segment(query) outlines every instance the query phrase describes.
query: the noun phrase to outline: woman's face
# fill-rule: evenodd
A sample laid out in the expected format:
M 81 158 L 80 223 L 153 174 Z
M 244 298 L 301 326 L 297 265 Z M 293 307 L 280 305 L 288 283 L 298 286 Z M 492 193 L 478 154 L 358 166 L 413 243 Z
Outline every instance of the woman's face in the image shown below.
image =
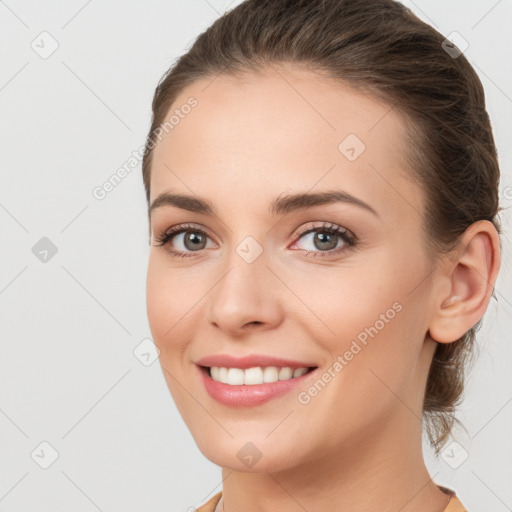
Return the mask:
M 391 107 L 343 85 L 335 85 L 304 69 L 279 67 L 279 73 L 269 69 L 263 74 L 236 79 L 223 75 L 195 82 L 177 98 L 167 118 L 178 109 L 173 128 L 157 144 L 153 154 L 150 203 L 159 198 L 159 206 L 151 210 L 151 245 L 147 278 L 147 312 L 153 338 L 160 351 L 160 363 L 175 402 L 202 453 L 217 465 L 245 471 L 278 471 L 361 446 L 391 446 L 408 432 L 419 432 L 424 386 L 435 343 L 427 337 L 433 280 L 436 274 L 424 248 L 422 190 L 408 178 L 411 172 L 406 160 L 407 140 L 404 125 Z M 173 227 L 186 229 L 158 246 L 158 240 Z M 288 378 L 297 367 L 317 368 L 299 377 Z M 213 380 L 201 366 L 225 367 L 229 370 L 213 370 L 217 380 Z M 192 96 L 198 103 L 192 108 L 182 108 Z M 176 202 L 163 194 L 191 197 Z M 242 362 L 224 357 L 256 357 Z M 321 200 L 326 192 L 333 193 L 329 202 Z M 201 361 L 212 356 L 220 356 L 216 361 Z

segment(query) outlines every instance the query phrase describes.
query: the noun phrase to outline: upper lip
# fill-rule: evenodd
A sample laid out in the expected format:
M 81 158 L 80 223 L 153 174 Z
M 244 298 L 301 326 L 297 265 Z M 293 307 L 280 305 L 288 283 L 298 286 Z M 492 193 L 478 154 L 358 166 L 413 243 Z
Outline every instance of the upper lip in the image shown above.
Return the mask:
M 266 355 L 254 354 L 241 357 L 236 357 L 226 354 L 217 354 L 205 357 L 204 357 L 196 362 L 197 365 L 209 367 L 220 367 L 245 369 L 253 367 L 262 367 L 273 366 L 280 367 L 303 368 L 316 367 L 316 365 L 309 362 L 304 362 L 287 359 Z

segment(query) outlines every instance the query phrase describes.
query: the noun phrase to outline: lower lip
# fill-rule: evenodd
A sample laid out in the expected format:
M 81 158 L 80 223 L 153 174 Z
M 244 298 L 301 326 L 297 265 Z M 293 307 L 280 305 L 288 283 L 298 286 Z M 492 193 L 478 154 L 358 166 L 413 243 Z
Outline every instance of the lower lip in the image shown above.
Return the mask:
M 199 372 L 207 392 L 210 396 L 221 404 L 233 407 L 249 407 L 259 405 L 279 396 L 283 395 L 304 383 L 318 368 L 307 373 L 299 377 L 292 378 L 285 380 L 254 385 L 232 385 L 219 382 L 211 378 L 208 373 L 203 367 L 197 366 Z

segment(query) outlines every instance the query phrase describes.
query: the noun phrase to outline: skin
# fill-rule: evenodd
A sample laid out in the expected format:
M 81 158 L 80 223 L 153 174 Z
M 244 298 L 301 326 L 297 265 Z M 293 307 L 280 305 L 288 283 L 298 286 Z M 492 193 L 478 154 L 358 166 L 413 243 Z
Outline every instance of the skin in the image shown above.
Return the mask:
M 163 191 L 196 195 L 211 202 L 218 215 L 208 216 L 165 205 L 151 213 L 151 244 L 147 276 L 147 312 L 153 338 L 160 351 L 160 362 L 172 397 L 203 455 L 222 468 L 223 499 L 217 510 L 255 512 L 279 510 L 283 512 L 340 510 L 356 512 L 438 512 L 446 509 L 448 498 L 431 479 L 422 457 L 421 436 L 422 403 L 428 371 L 437 342 L 451 343 L 480 320 L 487 307 L 500 263 L 498 234 L 490 222 L 480 221 L 469 227 L 453 254 L 435 261 L 427 256 L 422 225 L 425 208 L 423 192 L 410 178 L 406 132 L 399 114 L 381 101 L 340 83 L 336 84 L 297 66 L 283 65 L 239 78 L 223 75 L 200 80 L 188 86 L 176 100 L 172 110 L 194 95 L 199 105 L 157 144 L 153 156 L 150 203 Z M 257 406 L 243 409 L 225 406 L 210 398 L 197 375 L 194 360 L 219 352 L 240 356 L 256 353 L 314 362 L 325 372 L 366 327 L 372 326 L 396 302 L 403 307 L 308 404 L 300 404 L 296 395 L 313 383 Z M 275 216 L 267 212 L 271 201 L 282 194 L 342 189 L 368 203 L 379 216 L 353 204 L 335 203 Z M 346 228 L 358 238 L 358 246 L 330 255 L 312 240 L 326 222 Z M 173 226 L 190 222 L 208 233 L 207 244 L 198 256 L 180 234 L 164 248 L 155 239 Z M 351 132 L 364 142 L 366 150 L 352 163 L 337 149 L 340 142 Z M 235 250 L 248 235 L 257 240 L 264 252 L 252 263 L 245 262 Z M 248 469 L 236 454 L 249 441 L 263 454 L 255 465 Z M 319 230 L 299 239 L 298 229 L 312 225 Z M 172 258 L 170 248 L 191 254 L 192 258 Z M 306 250 L 318 252 L 320 257 L 305 254 Z M 453 294 L 460 298 L 451 305 L 449 299 Z M 334 236 L 336 248 L 345 243 Z

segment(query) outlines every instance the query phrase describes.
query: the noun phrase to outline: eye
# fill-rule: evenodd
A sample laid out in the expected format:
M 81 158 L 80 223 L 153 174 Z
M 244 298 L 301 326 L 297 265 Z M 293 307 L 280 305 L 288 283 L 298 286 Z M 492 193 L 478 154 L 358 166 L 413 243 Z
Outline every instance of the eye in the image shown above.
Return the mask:
M 193 225 L 179 225 L 171 228 L 156 239 L 156 245 L 161 246 L 165 246 L 172 256 L 181 257 L 191 257 L 196 255 L 193 253 L 200 253 L 207 248 L 207 242 L 209 238 L 207 234 L 204 230 L 198 228 Z M 173 242 L 176 247 L 172 248 Z
M 345 251 L 356 246 L 357 240 L 354 235 L 344 228 L 333 224 L 325 223 L 320 226 L 306 227 L 303 231 L 299 233 L 299 241 L 305 241 L 305 246 L 304 250 L 308 256 L 319 257 L 331 256 L 340 252 Z
M 303 250 L 307 256 L 318 257 L 327 257 L 354 248 L 357 244 L 357 238 L 349 230 L 333 224 L 325 223 L 319 226 L 307 225 L 298 235 L 298 241 L 294 245 L 303 240 L 306 246 Z M 211 240 L 207 233 L 202 229 L 193 225 L 188 224 L 175 226 L 169 229 L 156 239 L 156 246 L 166 246 L 167 251 L 174 257 L 192 257 L 201 255 L 208 247 L 208 241 Z

